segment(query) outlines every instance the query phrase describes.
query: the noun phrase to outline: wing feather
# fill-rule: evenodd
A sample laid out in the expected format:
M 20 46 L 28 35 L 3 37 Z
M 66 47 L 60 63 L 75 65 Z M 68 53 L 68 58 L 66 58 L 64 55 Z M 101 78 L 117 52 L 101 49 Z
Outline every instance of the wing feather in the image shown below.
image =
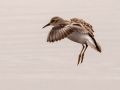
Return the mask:
M 80 33 L 87 33 L 89 32 L 85 29 L 75 24 L 69 24 L 71 25 L 67 24 L 59 24 L 55 26 L 54 26 L 48 35 L 47 41 L 50 42 L 52 42 L 60 40 L 65 38 L 72 33 L 72 32 L 77 31 Z
M 88 32 L 89 30 L 89 33 L 93 36 L 94 36 L 93 33 L 94 31 L 92 25 L 83 20 L 83 19 L 74 18 L 72 19 L 71 20 L 71 21 L 77 23 L 81 25 L 81 27 L 85 28 Z
M 50 42 L 52 42 L 60 40 L 66 37 L 68 37 L 66 36 L 70 34 L 74 31 L 72 30 L 70 30 L 69 26 L 68 26 L 65 24 L 60 24 L 55 26 L 54 26 L 48 35 L 47 41 Z M 67 26 L 67 27 L 66 28 L 66 26 Z

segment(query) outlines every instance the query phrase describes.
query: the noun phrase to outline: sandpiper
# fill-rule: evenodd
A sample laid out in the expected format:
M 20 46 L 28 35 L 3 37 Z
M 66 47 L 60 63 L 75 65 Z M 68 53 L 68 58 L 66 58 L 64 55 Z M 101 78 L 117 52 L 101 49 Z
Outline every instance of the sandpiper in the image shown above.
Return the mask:
M 69 20 L 65 20 L 60 17 L 56 17 L 58 16 L 54 17 L 53 17 L 48 24 L 43 27 L 44 28 L 51 25 L 52 26 L 53 26 L 51 30 L 48 35 L 47 40 L 47 42 L 52 42 L 60 40 L 66 38 L 66 37 L 71 40 L 78 43 L 81 43 L 83 47 L 80 53 L 78 59 L 78 61 L 77 66 L 78 64 L 83 62 L 84 54 L 88 46 L 89 46 L 94 49 L 100 52 L 101 52 L 101 47 L 96 41 L 94 37 L 94 33 L 93 35 L 94 29 L 93 31 L 92 25 L 91 25 L 83 20 L 83 19 L 74 18 L 68 21 Z

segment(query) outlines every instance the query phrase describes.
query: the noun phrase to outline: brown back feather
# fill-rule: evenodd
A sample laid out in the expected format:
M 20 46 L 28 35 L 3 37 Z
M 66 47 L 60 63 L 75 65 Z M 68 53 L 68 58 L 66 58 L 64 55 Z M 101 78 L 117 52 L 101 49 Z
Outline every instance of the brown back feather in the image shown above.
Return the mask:
M 89 31 L 89 32 L 93 37 L 94 35 L 93 36 L 94 29 L 93 31 L 92 25 L 83 20 L 83 19 L 74 18 L 70 20 L 76 23 L 79 23 L 81 27 L 82 27 Z

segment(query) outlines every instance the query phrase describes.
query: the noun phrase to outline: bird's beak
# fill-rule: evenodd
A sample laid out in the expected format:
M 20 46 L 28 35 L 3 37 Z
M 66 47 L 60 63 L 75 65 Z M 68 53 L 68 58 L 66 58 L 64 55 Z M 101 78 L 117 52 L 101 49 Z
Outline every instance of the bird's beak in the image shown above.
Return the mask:
M 42 28 L 44 28 L 50 25 L 50 23 L 49 23 Z

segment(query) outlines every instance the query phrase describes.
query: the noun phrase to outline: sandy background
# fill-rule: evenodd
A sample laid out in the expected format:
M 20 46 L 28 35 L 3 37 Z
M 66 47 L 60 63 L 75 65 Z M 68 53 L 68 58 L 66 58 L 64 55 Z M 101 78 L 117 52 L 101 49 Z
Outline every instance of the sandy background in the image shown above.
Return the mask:
M 41 0 L 1 0 L 0 3 L 0 90 L 120 90 L 120 30 L 120 0 L 76 0 L 72 1 L 68 0 L 53 0 L 49 1 Z M 92 24 L 95 31 L 95 37 L 102 47 L 103 52 L 101 54 L 97 52 L 89 47 L 86 52 L 83 64 L 77 66 L 77 62 L 78 56 L 82 48 L 82 46 L 67 39 L 65 39 L 59 42 L 51 43 L 47 43 L 46 41 L 48 33 L 51 27 L 49 27 L 42 29 L 43 26 L 48 23 L 53 16 L 59 16 L 65 19 L 70 19 L 74 17 L 81 18 L 88 22 Z

